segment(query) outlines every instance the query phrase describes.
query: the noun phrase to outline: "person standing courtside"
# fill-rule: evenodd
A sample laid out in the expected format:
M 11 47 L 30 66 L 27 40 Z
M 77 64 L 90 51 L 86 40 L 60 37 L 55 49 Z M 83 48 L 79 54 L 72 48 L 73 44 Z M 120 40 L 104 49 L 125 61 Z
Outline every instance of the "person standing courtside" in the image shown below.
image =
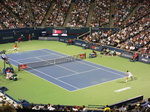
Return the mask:
M 1 56 L 1 57 L 5 62 L 6 64 L 10 64 L 8 60 L 8 56 L 7 58 L 5 51 Z
M 1 57 L 5 62 L 6 60 L 7 62 L 8 58 L 5 53 L 5 51 L 1 56 Z

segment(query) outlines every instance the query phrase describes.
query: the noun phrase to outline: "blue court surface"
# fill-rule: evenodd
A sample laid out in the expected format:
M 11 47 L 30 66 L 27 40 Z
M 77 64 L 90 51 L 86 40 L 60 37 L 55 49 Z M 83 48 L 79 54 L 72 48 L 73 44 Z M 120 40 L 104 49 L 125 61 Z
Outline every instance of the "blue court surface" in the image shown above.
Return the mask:
M 69 91 L 74 91 L 89 87 L 104 83 L 121 78 L 125 77 L 123 72 L 119 71 L 106 67 L 83 60 L 78 60 L 74 61 L 65 63 L 57 64 L 49 66 L 26 70 L 29 72 L 35 75 L 52 83 L 56 85 Z M 22 52 L 18 53 L 8 54 L 9 60 L 13 65 L 18 66 L 18 64 L 44 60 L 57 58 L 66 56 L 67 55 L 63 54 L 53 51 L 46 49 L 42 49 L 38 50 Z

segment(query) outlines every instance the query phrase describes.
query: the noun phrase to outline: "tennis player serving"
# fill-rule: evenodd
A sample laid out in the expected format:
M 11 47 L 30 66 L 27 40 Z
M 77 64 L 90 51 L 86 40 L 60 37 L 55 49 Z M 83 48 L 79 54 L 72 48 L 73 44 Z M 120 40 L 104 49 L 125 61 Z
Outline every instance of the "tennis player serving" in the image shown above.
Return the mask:
M 15 43 L 13 51 L 17 53 L 18 53 L 17 47 L 18 47 L 17 43 Z
M 133 78 L 133 74 L 127 70 L 126 74 L 127 78 L 126 76 L 126 81 L 127 83 L 130 77 L 132 82 Z

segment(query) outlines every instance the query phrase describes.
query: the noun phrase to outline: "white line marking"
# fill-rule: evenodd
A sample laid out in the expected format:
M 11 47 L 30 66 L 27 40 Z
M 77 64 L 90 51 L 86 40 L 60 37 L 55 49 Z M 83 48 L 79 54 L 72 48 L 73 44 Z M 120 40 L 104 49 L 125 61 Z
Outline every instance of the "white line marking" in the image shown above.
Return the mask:
M 23 59 L 18 59 L 18 61 L 23 60 L 29 59 L 36 58 L 40 59 L 40 57 L 48 56 L 52 55 L 50 54 L 48 55 L 44 55 L 35 57 L 31 57 Z M 54 55 L 55 55 L 55 54 L 54 53 Z
M 9 58 L 9 60 L 11 60 L 19 64 L 21 64 L 21 63 L 13 59 Z M 15 66 L 16 66 L 16 65 L 15 64 Z
M 32 69 L 32 70 L 37 71 L 47 76 L 52 78 L 61 82 L 74 88 L 77 90 L 78 90 L 80 89 L 72 85 L 60 80 L 49 75 L 36 69 Z M 49 81 L 39 76 L 34 74 L 34 75 L 39 77 L 49 82 L 51 81 Z M 21 63 L 12 59 L 9 59 L 15 62 L 20 64 Z M 62 87 L 58 85 L 53 83 L 53 84 L 58 86 L 60 87 Z M 27 72 L 29 72 L 28 70 Z M 65 87 L 64 89 L 66 89 Z M 41 60 L 42 60 L 42 59 L 41 58 Z M 30 73 L 31 73 L 31 72 L 30 71 Z M 32 72 L 32 74 L 33 74 L 33 73 Z M 52 83 L 53 82 L 51 82 L 51 83 Z
M 80 89 L 76 87 L 63 81 L 53 77 L 53 76 L 47 74 L 36 69 L 31 69 L 33 70 L 43 74 L 54 79 L 59 81 L 63 83 L 72 87 L 76 89 Z
M 54 63 L 53 65 L 55 65 L 59 67 L 67 70 L 72 72 L 79 73 L 77 72 L 67 68 Z M 38 59 L 42 61 L 46 61 L 48 60 L 39 59 L 41 58 L 35 57 Z M 53 59 L 52 58 L 52 60 L 53 60 Z
M 114 91 L 115 92 L 119 92 L 124 91 L 132 88 L 130 87 L 124 87 L 126 88 L 122 88 Z
M 56 51 L 50 52 L 43 49 L 40 49 L 43 51 L 47 53 L 53 54 L 59 56 L 63 56 L 60 54 L 52 53 Z M 51 51 L 52 51 L 52 50 L 51 49 Z M 67 55 L 66 54 L 66 56 L 67 56 Z
M 48 82 L 53 84 L 66 90 L 69 91 L 68 89 L 64 88 L 63 87 L 51 82 L 52 81 L 48 81 L 48 80 L 41 77 L 33 73 L 26 70 L 25 71 L 34 75 L 37 77 L 38 77 Z M 52 77 L 53 79 L 55 79 L 59 81 L 60 81 L 60 80 L 56 78 L 54 78 L 52 76 L 48 76 L 48 77 Z M 20 63 L 12 59 L 9 59 L 15 62 L 20 64 Z M 74 86 L 73 88 L 74 88 L 78 90 L 80 89 Z M 39 70 L 32 69 L 32 70 L 37 71 Z M 65 82 L 61 81 L 62 83 L 66 83 Z M 72 86 L 74 85 L 70 85 L 68 86 Z M 67 82 L 66 84 L 68 84 Z M 16 66 L 16 65 L 15 64 L 15 66 Z M 47 73 L 47 75 L 48 75 L 48 74 Z
M 8 49 L 8 51 L 13 50 L 15 49 Z M 19 49 L 21 48 L 17 48 L 17 50 Z
M 78 62 L 88 66 L 93 67 L 99 69 L 99 67 L 94 66 L 81 61 L 76 61 Z
M 96 84 L 88 86 L 81 88 L 78 90 L 74 90 L 71 92 L 75 91 L 79 91 L 81 89 L 85 89 L 96 86 L 100 84 L 103 84 L 108 83 L 112 81 L 114 81 L 119 79 L 121 78 L 117 78 L 117 79 L 107 81 Z
M 120 76 L 124 76 L 114 72 L 112 72 L 108 70 L 105 70 L 106 69 L 98 68 L 102 66 L 97 64 L 96 65 L 98 65 L 99 67 L 95 67 L 96 66 L 90 65 L 90 64 L 84 63 L 80 61 L 80 62 L 78 61 L 79 63 L 82 63 L 89 66 L 94 67 L 94 68 L 100 69 L 104 71 L 106 71 Z M 103 67 L 107 68 L 107 69 L 111 69 L 114 70 L 115 69 L 109 68 L 104 66 Z M 116 70 L 117 72 L 118 70 Z M 119 72 L 121 72 L 120 70 Z M 84 61 L 84 60 L 83 60 Z M 95 64 L 95 63 L 94 63 Z
M 114 72 L 112 72 L 108 70 L 96 67 L 95 67 L 96 69 L 89 70 L 82 72 L 78 72 L 78 73 L 65 76 L 59 77 L 57 78 L 63 78 L 64 77 L 76 75 L 81 73 L 85 73 L 89 72 L 100 69 L 107 72 L 114 74 L 115 75 L 122 76 L 124 76 Z M 88 65 L 90 64 L 82 63 Z M 94 66 L 90 65 L 93 67 L 94 67 Z
M 77 72 L 77 73 L 64 76 L 58 77 L 56 78 L 60 78 L 58 79 L 71 76 L 76 75 L 83 73 L 88 73 L 86 72 L 94 71 L 99 69 L 101 68 L 97 68 L 97 69 L 88 70 L 83 72 Z
M 74 88 L 76 88 L 77 90 L 73 90 L 73 91 L 76 91 L 81 89 L 86 89 L 86 88 L 93 87 L 93 86 L 99 85 L 99 84 L 102 84 L 102 83 L 99 83 L 99 84 L 91 85 L 91 86 L 88 86 L 83 88 L 78 88 L 74 86 Z M 96 65 L 100 66 L 114 70 L 114 69 L 97 64 Z M 92 66 L 92 65 L 86 63 L 80 62 L 78 61 L 79 63 L 82 63 L 86 65 Z M 32 73 L 34 75 L 38 77 L 39 77 L 49 82 L 49 81 L 39 76 L 38 76 Z M 58 77 L 58 78 L 53 78 L 56 79 L 60 81 L 58 78 L 61 78 L 61 77 Z M 98 69 L 102 69 L 97 67 L 93 66 L 94 67 Z M 69 83 L 63 82 L 62 80 L 61 82 L 68 84 Z M 11 60 L 15 61 L 15 62 L 20 63 L 12 59 Z M 103 82 L 103 83 L 110 82 L 110 81 Z M 58 86 L 57 84 L 51 83 L 55 85 Z M 87 62 L 89 61 L 81 60 Z M 104 70 L 103 68 L 102 70 L 107 71 L 107 70 Z M 26 71 L 30 73 L 32 72 Z M 93 64 L 92 62 L 89 62 L 89 63 L 92 63 Z M 112 72 L 113 73 L 116 74 L 116 73 Z M 77 75 L 77 74 L 74 74 L 74 75 Z M 118 74 L 119 75 L 122 76 L 122 75 Z M 49 77 L 52 77 L 52 76 L 49 76 Z M 63 88 L 63 87 L 59 86 L 60 87 Z M 58 55 L 57 53 L 56 55 Z M 59 56 L 61 56 L 60 54 Z M 110 71 L 108 71 L 109 73 Z M 114 80 L 116 80 L 115 78 Z M 111 80 L 112 82 L 113 80 Z M 66 90 L 66 88 L 64 88 Z M 118 71 L 118 70 L 115 70 Z M 120 78 L 117 78 L 120 79 Z M 42 49 L 41 49 L 42 50 Z M 44 49 L 43 50 L 44 50 Z M 95 63 L 94 63 L 95 64 Z M 35 70 L 35 69 L 34 69 Z M 96 69 L 95 69 L 96 70 Z M 38 71 L 38 70 L 37 71 Z M 86 72 L 86 71 L 85 71 Z M 88 71 L 89 72 L 89 71 Z M 119 71 L 120 72 L 120 71 Z M 48 75 L 48 74 L 47 75 Z M 73 75 L 73 74 L 72 74 Z M 65 77 L 65 76 L 64 76 Z M 71 85 L 70 85 L 71 86 Z M 73 85 L 72 85 L 73 86 Z M 72 92 L 72 91 L 71 92 Z
M 73 72 L 77 74 L 78 74 L 80 73 L 73 70 L 67 68 L 59 65 L 55 65 L 59 67 L 67 70 Z M 57 78 L 58 78 L 58 77 L 57 76 Z
M 96 65 L 103 66 L 103 67 L 111 69 L 117 71 L 124 73 L 124 72 L 111 68 L 101 65 L 94 63 L 84 60 L 81 60 L 83 61 L 91 63 Z M 91 65 L 89 64 L 85 63 L 88 65 Z M 80 62 L 82 63 L 84 62 Z
M 22 59 L 18 59 L 18 61 L 29 59 L 35 58 L 37 57 L 30 57 L 28 58 Z M 39 57 L 40 57 L 40 56 L 39 55 Z

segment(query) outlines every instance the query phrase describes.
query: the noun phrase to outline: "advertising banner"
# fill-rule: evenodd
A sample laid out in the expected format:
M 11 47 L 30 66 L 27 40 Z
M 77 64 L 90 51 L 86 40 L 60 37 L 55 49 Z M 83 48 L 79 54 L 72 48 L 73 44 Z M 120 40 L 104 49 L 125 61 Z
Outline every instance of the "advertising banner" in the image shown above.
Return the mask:
M 133 55 L 133 53 L 129 52 L 122 52 L 120 56 L 126 58 L 132 59 Z
M 149 63 L 150 65 L 150 59 L 149 58 L 139 57 L 138 61 L 144 62 L 145 63 Z

